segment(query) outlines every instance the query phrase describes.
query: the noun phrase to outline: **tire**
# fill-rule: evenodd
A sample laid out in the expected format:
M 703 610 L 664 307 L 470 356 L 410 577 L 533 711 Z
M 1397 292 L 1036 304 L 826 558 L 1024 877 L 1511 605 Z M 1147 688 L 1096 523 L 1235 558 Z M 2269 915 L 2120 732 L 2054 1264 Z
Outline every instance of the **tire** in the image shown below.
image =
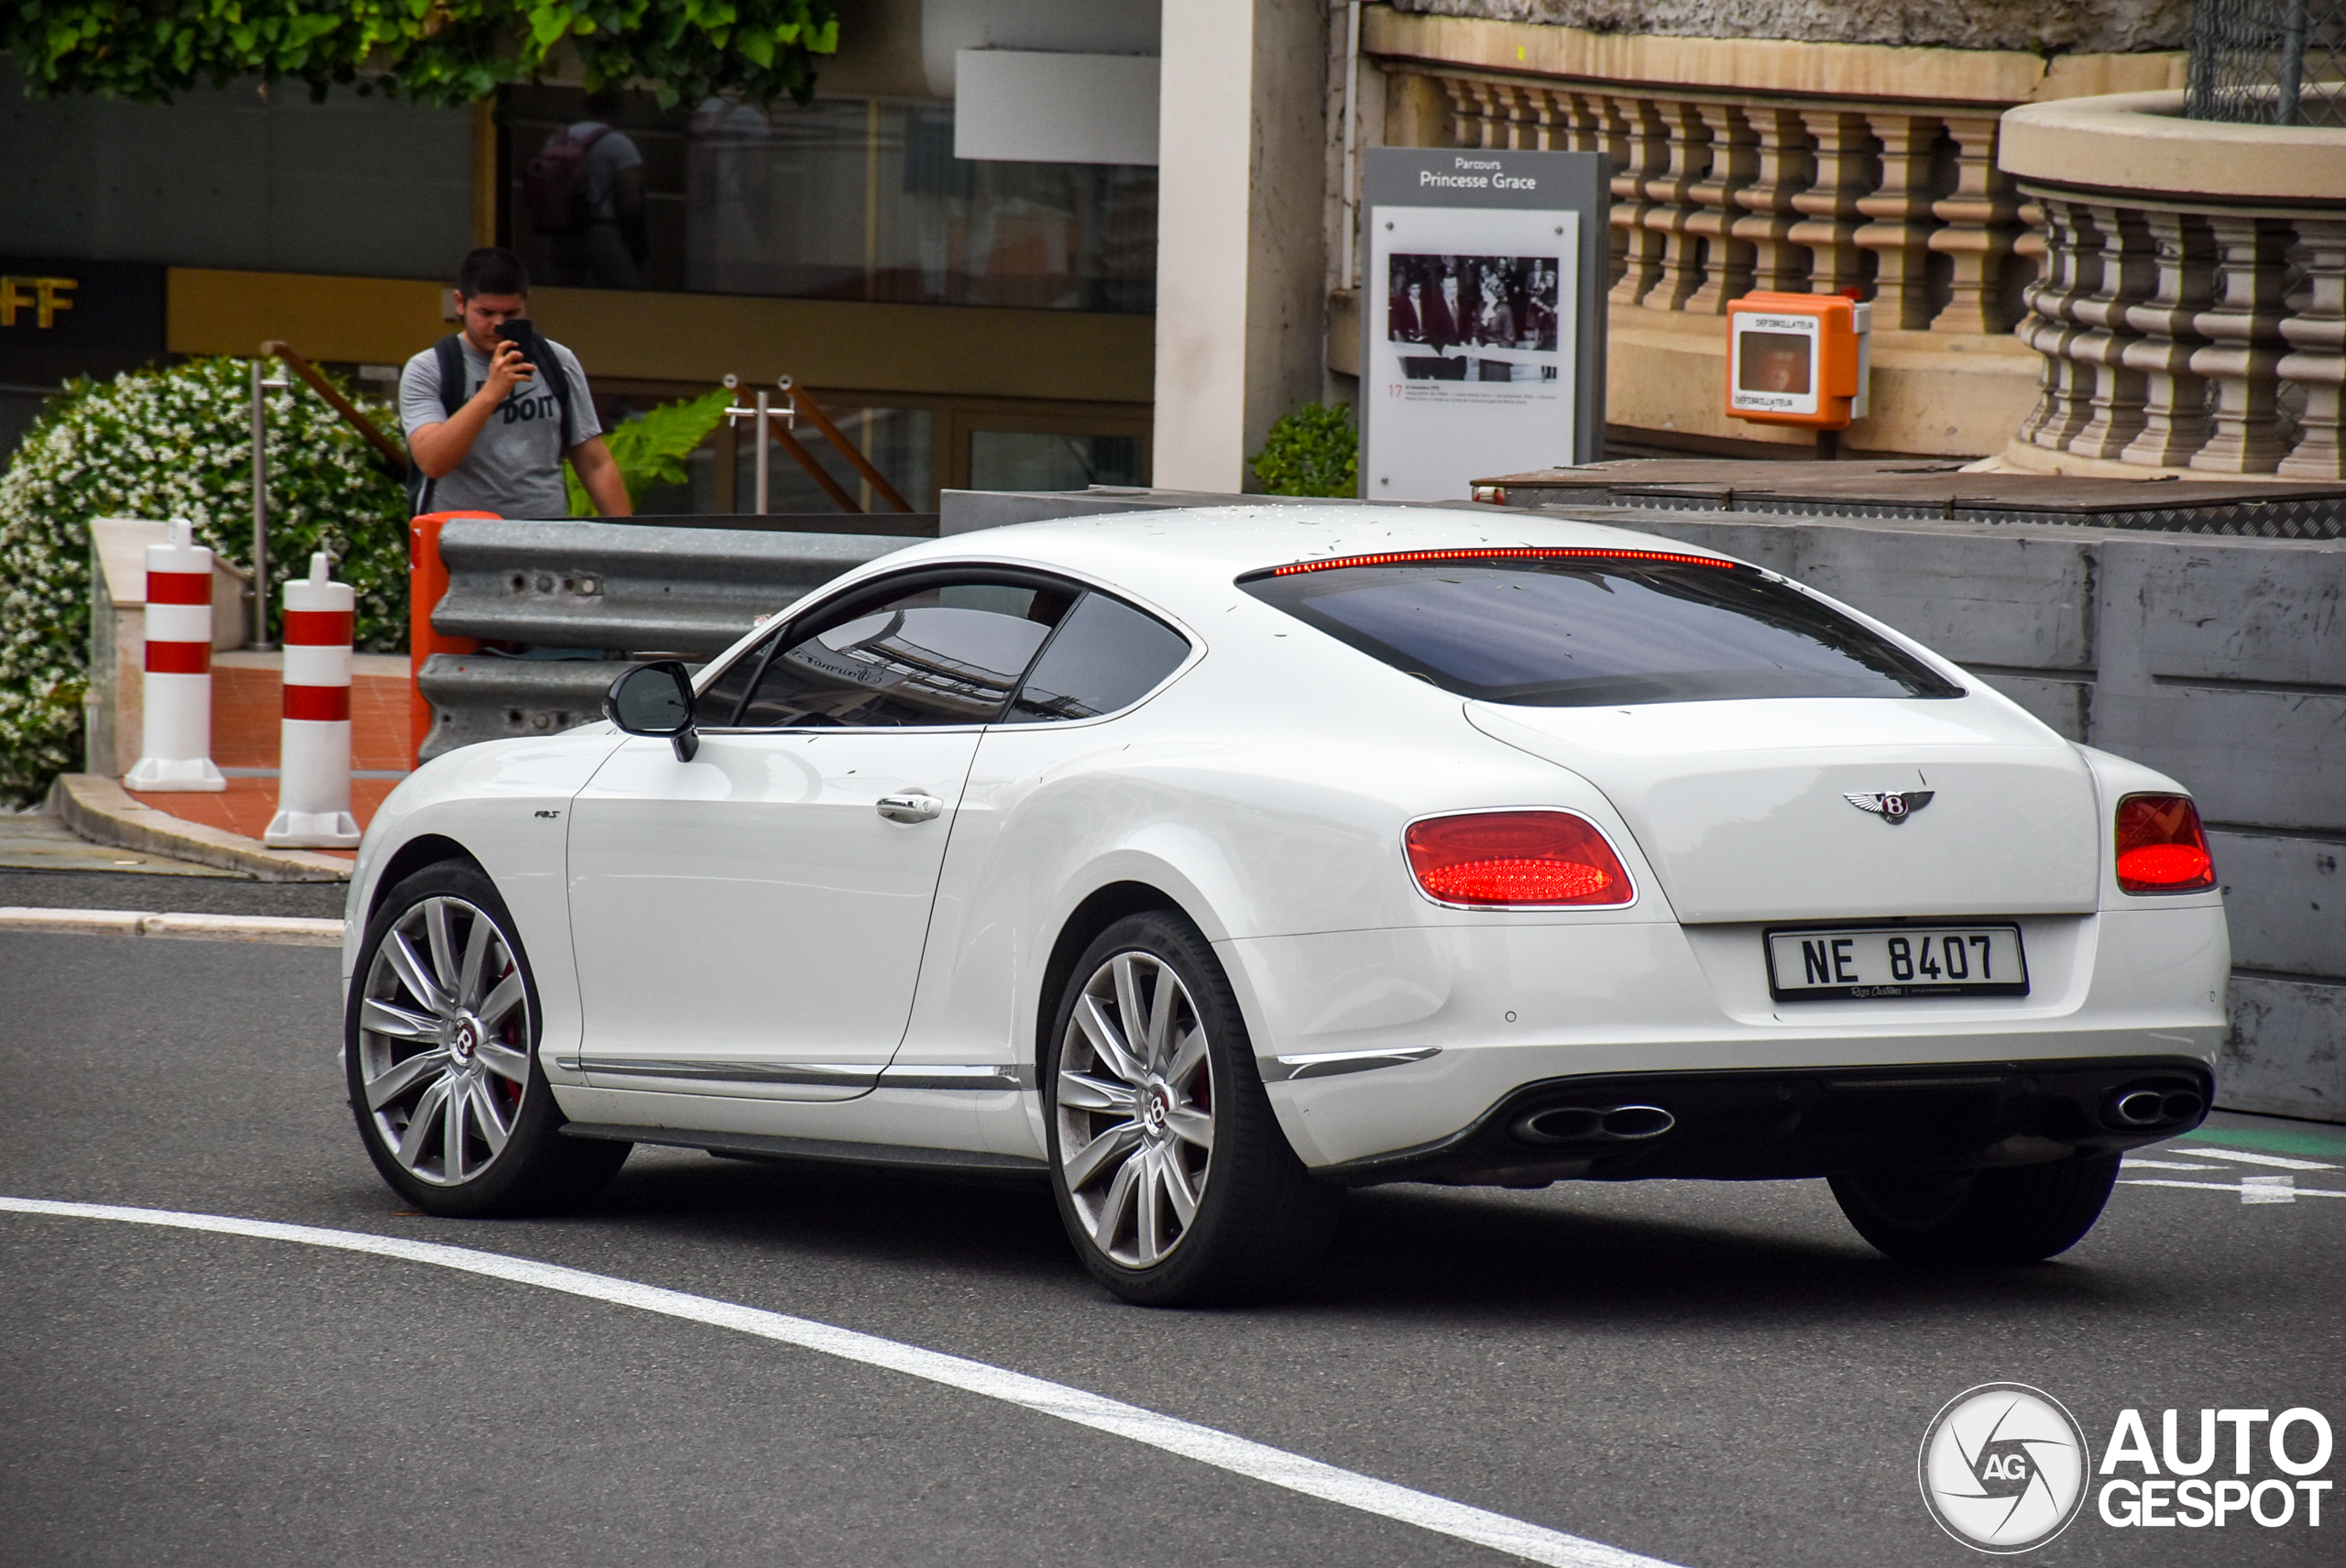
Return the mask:
M 1229 1303 L 1281 1295 L 1307 1278 L 1332 1233 L 1342 1192 L 1312 1179 L 1284 1138 L 1262 1085 L 1246 1030 L 1226 976 L 1201 933 L 1176 913 L 1147 912 L 1123 919 L 1098 937 L 1078 961 L 1057 1004 L 1044 1076 L 1046 1124 L 1054 1195 L 1070 1239 L 1092 1276 L 1125 1301 L 1156 1307 Z
M 2112 1189 L 2121 1161 L 2115 1154 L 2076 1157 L 2056 1162 L 1973 1172 L 1892 1171 L 1840 1173 L 1829 1178 L 1834 1195 L 1852 1225 L 1874 1248 L 1901 1262 L 1944 1265 L 1995 1265 L 2036 1262 L 2062 1253 L 2078 1242 L 2096 1223 Z
M 574 1207 L 599 1191 L 628 1157 L 627 1144 L 569 1138 L 537 1056 L 540 1013 L 537 988 L 510 913 L 488 875 L 468 861 L 445 861 L 422 869 L 394 886 L 369 922 L 357 956 L 345 1014 L 344 1055 L 349 1102 L 368 1155 L 386 1182 L 415 1209 L 442 1217 L 489 1217 Z

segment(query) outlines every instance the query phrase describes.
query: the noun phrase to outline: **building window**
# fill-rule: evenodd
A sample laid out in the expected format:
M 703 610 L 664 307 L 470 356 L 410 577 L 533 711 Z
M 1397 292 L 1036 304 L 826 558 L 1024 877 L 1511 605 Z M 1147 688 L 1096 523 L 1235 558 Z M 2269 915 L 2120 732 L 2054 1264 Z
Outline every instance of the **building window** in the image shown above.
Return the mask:
M 965 161 L 953 157 L 953 110 L 949 104 L 835 97 L 762 110 L 724 99 L 663 114 L 646 94 L 613 94 L 592 104 L 575 88 L 512 87 L 504 97 L 505 232 L 547 283 L 784 297 L 1147 313 L 1155 308 L 1157 170 L 1137 166 Z M 580 198 L 562 212 L 549 199 L 541 152 L 565 132 L 576 141 L 592 135 Z

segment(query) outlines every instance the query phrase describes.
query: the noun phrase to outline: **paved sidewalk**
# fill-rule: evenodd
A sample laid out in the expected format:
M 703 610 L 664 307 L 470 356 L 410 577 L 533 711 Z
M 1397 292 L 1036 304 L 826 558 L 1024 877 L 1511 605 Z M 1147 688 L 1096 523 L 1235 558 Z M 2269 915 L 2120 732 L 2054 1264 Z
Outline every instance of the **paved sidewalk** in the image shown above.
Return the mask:
M 237 651 L 217 654 L 214 667 L 213 759 L 228 782 L 225 792 L 127 792 L 116 779 L 68 774 L 49 804 L 60 826 L 111 850 L 114 868 L 301 881 L 346 877 L 355 854 L 333 850 L 270 850 L 261 837 L 277 811 L 282 702 L 281 654 Z M 354 659 L 352 813 L 361 828 L 408 771 L 411 709 L 407 661 L 402 656 L 358 654 Z M 0 835 L 0 865 L 51 863 L 37 841 L 13 847 Z
M 236 652 L 217 655 L 214 670 L 213 760 L 228 777 L 225 793 L 137 792 L 139 803 L 181 818 L 259 840 L 277 807 L 281 711 L 281 655 Z M 352 694 L 353 747 L 352 811 L 362 828 L 408 769 L 411 716 L 405 658 L 361 654 L 356 661 Z M 345 851 L 313 851 L 351 860 Z

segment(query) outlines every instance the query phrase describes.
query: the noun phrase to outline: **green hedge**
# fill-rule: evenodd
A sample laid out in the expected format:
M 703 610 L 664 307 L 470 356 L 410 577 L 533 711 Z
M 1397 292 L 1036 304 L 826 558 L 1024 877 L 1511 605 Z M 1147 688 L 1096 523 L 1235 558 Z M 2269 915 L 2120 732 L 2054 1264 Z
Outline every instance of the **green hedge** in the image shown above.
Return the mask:
M 1307 497 L 1357 497 L 1357 435 L 1345 405 L 1306 404 L 1279 418 L 1267 433 L 1264 449 L 1250 460 L 1250 466 L 1266 494 Z
M 251 532 L 249 361 L 221 357 L 126 374 L 106 382 L 72 381 L 51 400 L 0 477 L 0 804 L 36 801 L 57 773 L 79 769 L 88 662 L 92 520 L 109 517 L 192 520 L 199 541 L 238 565 L 248 565 Z M 274 615 L 288 575 L 306 575 L 311 553 L 323 548 L 337 558 L 335 576 L 356 589 L 356 641 L 361 650 L 397 651 L 406 644 L 405 505 L 400 483 L 379 467 L 373 451 L 312 391 L 298 386 L 270 394 L 269 430 L 270 521 L 269 602 Z M 379 424 L 393 425 L 388 405 L 354 398 Z

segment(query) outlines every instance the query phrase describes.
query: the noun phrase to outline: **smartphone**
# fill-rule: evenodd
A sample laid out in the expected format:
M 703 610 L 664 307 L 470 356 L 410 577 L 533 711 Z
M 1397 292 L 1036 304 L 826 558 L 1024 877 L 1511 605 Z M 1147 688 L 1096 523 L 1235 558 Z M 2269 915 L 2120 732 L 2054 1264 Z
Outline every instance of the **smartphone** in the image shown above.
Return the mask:
M 517 320 L 499 323 L 494 330 L 496 337 L 502 341 L 514 344 L 526 349 L 530 345 L 531 330 L 527 322 Z

